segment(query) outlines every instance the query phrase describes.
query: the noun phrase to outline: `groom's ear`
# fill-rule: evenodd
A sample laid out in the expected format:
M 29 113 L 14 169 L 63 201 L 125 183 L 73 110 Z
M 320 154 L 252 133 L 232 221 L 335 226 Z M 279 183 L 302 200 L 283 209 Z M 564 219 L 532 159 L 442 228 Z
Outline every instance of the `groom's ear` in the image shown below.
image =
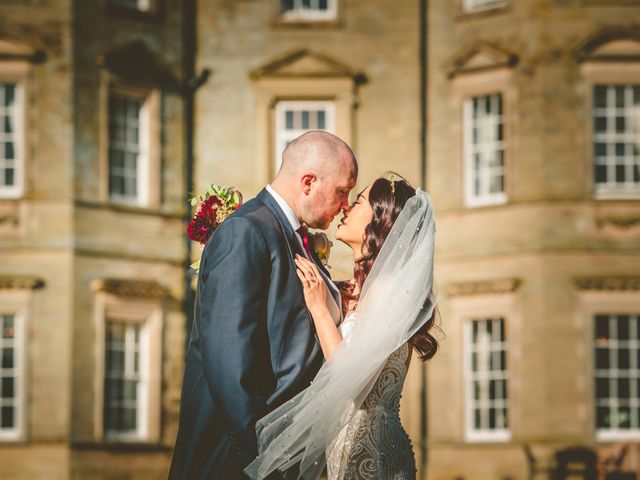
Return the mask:
M 308 195 L 317 179 L 316 175 L 312 173 L 305 173 L 301 178 L 302 188 L 303 194 Z

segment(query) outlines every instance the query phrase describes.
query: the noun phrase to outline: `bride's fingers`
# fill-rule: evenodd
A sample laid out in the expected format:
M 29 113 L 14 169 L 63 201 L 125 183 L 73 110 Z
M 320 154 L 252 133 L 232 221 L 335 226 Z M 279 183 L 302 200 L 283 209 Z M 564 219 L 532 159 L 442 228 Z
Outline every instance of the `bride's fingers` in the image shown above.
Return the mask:
M 301 271 L 302 270 L 297 269 L 296 272 L 304 287 L 308 287 L 310 284 L 310 282 L 309 281 Z
M 307 276 L 311 276 L 315 277 L 314 273 L 313 272 L 312 265 L 308 260 L 300 258 L 299 256 L 297 263 L 298 268 L 302 270 L 305 274 Z

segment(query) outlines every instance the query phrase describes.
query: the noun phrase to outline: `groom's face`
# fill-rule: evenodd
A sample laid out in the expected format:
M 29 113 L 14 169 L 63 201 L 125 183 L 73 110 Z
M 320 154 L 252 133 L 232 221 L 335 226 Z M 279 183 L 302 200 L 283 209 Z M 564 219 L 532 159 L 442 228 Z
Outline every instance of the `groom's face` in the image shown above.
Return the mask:
M 346 169 L 318 180 L 314 188 L 310 193 L 306 210 L 304 221 L 309 227 L 319 229 L 326 229 L 340 211 L 348 207 L 349 195 L 356 183 L 357 175 L 354 168 L 346 168 Z

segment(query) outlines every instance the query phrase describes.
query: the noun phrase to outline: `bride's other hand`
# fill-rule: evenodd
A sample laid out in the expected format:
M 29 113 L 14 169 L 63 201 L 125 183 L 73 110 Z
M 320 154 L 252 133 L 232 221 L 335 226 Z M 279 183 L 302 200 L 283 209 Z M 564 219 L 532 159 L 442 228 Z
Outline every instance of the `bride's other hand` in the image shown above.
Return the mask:
M 296 272 L 302 284 L 306 304 L 311 313 L 318 312 L 321 308 L 326 307 L 326 289 L 322 278 L 315 264 L 302 256 L 296 254 L 295 261 L 297 268 Z

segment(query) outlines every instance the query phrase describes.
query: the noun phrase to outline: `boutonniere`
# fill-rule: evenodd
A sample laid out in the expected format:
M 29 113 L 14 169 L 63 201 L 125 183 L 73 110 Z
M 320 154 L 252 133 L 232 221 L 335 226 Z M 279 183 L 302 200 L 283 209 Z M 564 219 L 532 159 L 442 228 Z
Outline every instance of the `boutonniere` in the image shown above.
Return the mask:
M 314 250 L 316 255 L 324 267 L 329 268 L 331 267 L 328 264 L 330 253 L 331 248 L 334 244 L 330 241 L 325 233 L 320 232 L 318 233 L 314 233 L 311 237 L 312 246 Z

